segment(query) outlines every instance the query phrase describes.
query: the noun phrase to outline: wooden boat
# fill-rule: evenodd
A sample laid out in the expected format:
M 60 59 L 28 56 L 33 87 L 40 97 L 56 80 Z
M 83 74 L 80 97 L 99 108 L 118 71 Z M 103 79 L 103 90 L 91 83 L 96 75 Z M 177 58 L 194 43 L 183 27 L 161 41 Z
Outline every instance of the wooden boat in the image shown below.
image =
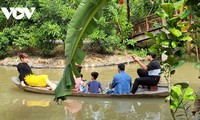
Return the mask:
M 149 91 L 148 89 L 140 88 L 137 90 L 136 94 L 124 95 L 105 94 L 98 94 L 82 93 L 73 93 L 68 96 L 79 97 L 90 97 L 107 98 L 138 98 L 155 97 L 165 97 L 169 95 L 167 86 L 165 85 L 158 85 L 158 90 L 156 91 Z M 26 87 L 21 86 L 20 81 L 17 77 L 12 77 L 12 82 L 20 88 L 24 90 L 25 91 L 36 93 L 43 94 L 49 94 L 53 95 L 54 93 L 54 91 L 50 90 L 46 87 L 38 87 L 24 86 Z M 58 81 L 57 81 L 53 81 L 51 82 L 58 83 Z

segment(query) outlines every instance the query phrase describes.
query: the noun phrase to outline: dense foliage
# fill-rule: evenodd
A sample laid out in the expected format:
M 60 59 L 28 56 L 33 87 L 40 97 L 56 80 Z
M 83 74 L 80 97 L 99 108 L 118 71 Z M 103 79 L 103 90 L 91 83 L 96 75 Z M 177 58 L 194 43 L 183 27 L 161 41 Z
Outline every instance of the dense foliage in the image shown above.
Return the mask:
M 146 35 L 147 35 L 152 39 L 156 41 L 156 42 L 152 47 L 151 45 L 150 51 L 152 51 L 160 55 L 162 54 L 166 54 L 167 56 L 166 60 L 162 60 L 162 69 L 165 78 L 168 82 L 169 91 L 170 95 L 167 99 L 169 101 L 171 114 L 174 120 L 178 118 L 186 119 L 189 120 L 191 117 L 190 107 L 187 103 L 194 100 L 196 96 L 194 95 L 194 91 L 193 89 L 188 87 L 189 86 L 187 83 L 187 87 L 183 87 L 183 83 L 179 83 L 172 85 L 171 86 L 170 80 L 171 74 L 172 76 L 175 72 L 175 68 L 179 67 L 180 66 L 184 63 L 183 58 L 183 56 L 186 52 L 186 43 L 190 43 L 195 37 L 192 38 L 189 34 L 189 28 L 194 31 L 195 29 L 199 29 L 197 25 L 195 25 L 191 27 L 191 19 L 189 19 L 191 15 L 191 13 L 195 14 L 197 13 L 192 10 L 194 9 L 182 9 L 188 4 L 192 2 L 189 0 L 181 0 L 177 1 L 172 1 L 170 2 L 162 3 L 160 7 L 161 9 L 157 13 L 160 17 L 166 20 L 166 24 L 163 25 L 155 24 L 157 26 L 161 26 L 164 28 L 161 32 L 154 35 L 151 33 L 147 32 Z M 180 12 L 177 16 L 173 14 L 177 11 L 181 11 Z M 195 17 L 199 17 L 196 15 L 192 16 Z M 199 0 L 197 3 L 200 4 Z
M 12 16 L 8 19 L 7 20 L 2 11 L 0 13 L 0 48 L 0 56 L 1 58 L 5 56 L 6 55 L 8 50 L 12 51 L 12 49 L 16 48 L 24 51 L 28 49 L 30 52 L 30 50 L 34 51 L 38 49 L 41 53 L 43 55 L 49 55 L 53 54 L 51 53 L 55 46 L 55 41 L 58 40 L 62 40 L 64 41 L 66 34 L 66 33 L 68 26 L 67 26 L 73 15 L 76 8 L 80 1 L 81 0 L 55 0 L 51 1 L 47 0 L 22 1 L 11 1 L 3 0 L 0 4 L 1 7 L 7 7 L 7 10 L 10 7 L 26 7 L 30 9 L 31 7 L 35 7 L 36 9 L 34 13 L 30 19 L 28 19 L 25 17 L 21 20 L 17 20 L 12 17 Z
M 27 1 L 23 0 L 19 1 L 11 0 L 3 0 L 0 4 L 1 7 L 6 7 L 10 12 L 9 7 L 26 7 L 30 9 L 32 7 L 36 7 L 35 11 L 30 19 L 28 19 L 25 17 L 21 20 L 15 20 L 12 16 L 7 20 L 2 11 L 0 11 L 0 58 L 2 58 L 9 54 L 9 52 L 28 51 L 33 54 L 40 54 L 44 56 L 50 56 L 54 54 L 52 50 L 55 48 L 57 40 L 65 41 L 69 22 L 77 7 L 81 0 L 29 0 Z M 103 10 L 103 14 L 101 18 L 97 21 L 99 28 L 91 35 L 87 38 L 92 41 L 91 48 L 94 52 L 112 53 L 115 49 L 124 50 L 126 49 L 126 45 L 134 45 L 135 41 L 130 40 L 133 27 L 132 22 L 135 18 L 139 18 L 149 14 L 149 10 L 151 13 L 155 12 L 156 6 L 156 1 L 153 5 L 150 1 L 141 0 L 130 0 L 130 10 L 131 20 L 132 21 L 128 22 L 127 17 L 127 11 L 126 0 L 124 5 L 118 5 L 118 0 L 110 0 L 105 6 Z M 143 14 L 137 14 L 141 12 Z
M 114 1 L 110 1 L 108 5 L 107 3 L 104 8 L 102 16 L 98 22 L 98 24 L 99 28 L 92 33 L 93 34 L 89 36 L 89 38 L 92 42 L 92 50 L 97 52 L 106 53 L 111 53 L 115 50 L 117 49 L 119 50 L 123 50 L 127 47 L 124 47 L 128 44 L 130 44 L 129 39 L 129 35 L 130 37 L 133 27 L 133 26 L 131 23 L 127 22 L 125 5 L 120 5 L 118 4 Z

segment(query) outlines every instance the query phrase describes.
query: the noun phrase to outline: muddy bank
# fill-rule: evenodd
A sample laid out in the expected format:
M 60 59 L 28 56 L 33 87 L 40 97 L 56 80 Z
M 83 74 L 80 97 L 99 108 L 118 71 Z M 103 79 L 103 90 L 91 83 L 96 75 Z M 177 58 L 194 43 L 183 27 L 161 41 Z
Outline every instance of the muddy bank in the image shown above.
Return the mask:
M 91 67 L 95 67 L 110 66 L 115 65 L 121 63 L 130 63 L 134 62 L 131 57 L 131 54 L 125 55 L 110 55 L 92 54 L 88 54 L 81 65 L 84 67 L 88 68 Z M 64 57 L 47 58 L 36 57 L 34 56 L 29 56 L 30 61 L 29 63 L 32 68 L 46 68 L 59 69 L 63 69 L 65 66 L 65 61 L 66 61 Z M 21 60 L 17 57 L 19 56 L 12 56 L 14 57 L 9 57 L 2 60 L 0 60 L 0 65 L 3 66 L 16 66 L 20 61 Z M 142 57 L 141 59 L 143 60 Z

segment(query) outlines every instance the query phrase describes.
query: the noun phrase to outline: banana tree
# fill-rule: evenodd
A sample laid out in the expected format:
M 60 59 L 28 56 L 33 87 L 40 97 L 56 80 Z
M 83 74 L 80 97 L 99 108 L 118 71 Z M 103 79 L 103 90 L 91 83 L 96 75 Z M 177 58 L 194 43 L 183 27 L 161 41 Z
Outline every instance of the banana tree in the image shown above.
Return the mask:
M 70 22 L 65 42 L 65 50 L 66 62 L 66 66 L 62 77 L 55 91 L 55 100 L 57 101 L 60 99 L 65 100 L 67 95 L 71 94 L 71 90 L 74 88 L 75 82 L 73 75 L 73 74 L 77 77 L 81 76 L 76 67 L 76 64 L 81 64 L 85 57 L 85 52 L 81 50 L 81 48 L 83 44 L 83 38 L 87 35 L 91 33 L 97 27 L 96 20 L 100 19 L 102 9 L 104 4 L 105 4 L 106 0 L 82 0 L 82 1 L 77 9 Z

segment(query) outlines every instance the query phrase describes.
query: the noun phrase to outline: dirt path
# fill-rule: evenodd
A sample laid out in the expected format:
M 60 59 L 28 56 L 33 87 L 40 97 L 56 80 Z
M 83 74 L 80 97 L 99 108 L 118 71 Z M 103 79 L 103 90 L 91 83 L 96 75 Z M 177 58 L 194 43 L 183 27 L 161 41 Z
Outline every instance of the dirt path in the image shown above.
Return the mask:
M 129 63 L 133 62 L 132 57 L 131 59 L 131 54 L 127 55 L 110 55 L 92 54 L 88 54 L 82 64 L 83 67 L 95 67 L 106 66 L 115 65 L 121 63 Z M 65 58 L 63 57 L 58 58 L 58 57 L 46 59 L 40 57 L 36 57 L 30 56 L 29 59 L 30 59 L 30 63 L 29 64 L 34 68 L 64 68 L 65 66 Z M 5 60 L 0 60 L 0 65 L 7 66 L 16 66 L 20 61 L 17 55 L 13 57 L 9 57 L 4 59 Z

